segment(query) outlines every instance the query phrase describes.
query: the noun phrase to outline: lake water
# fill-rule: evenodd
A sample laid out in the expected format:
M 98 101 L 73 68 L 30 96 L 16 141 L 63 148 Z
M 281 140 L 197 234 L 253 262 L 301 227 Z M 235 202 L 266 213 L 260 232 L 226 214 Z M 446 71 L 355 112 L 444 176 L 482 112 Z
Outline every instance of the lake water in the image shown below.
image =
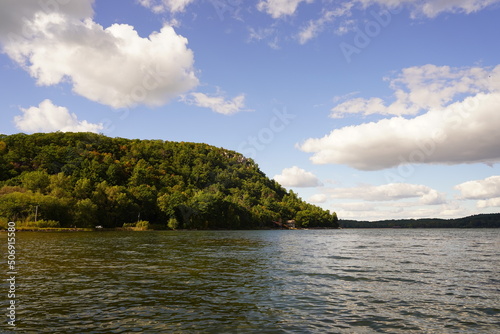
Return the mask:
M 346 230 L 201 231 L 38 233 L 31 232 L 17 233 L 18 284 L 16 292 L 17 330 L 21 333 L 353 333 L 492 333 L 500 331 L 500 229 L 465 230 L 451 229 L 352 229 Z M 6 234 L 2 232 L 2 268 L 6 268 Z M 1 299 L 3 311 L 6 305 L 7 285 L 2 283 Z M 0 332 L 8 332 L 5 319 L 0 328 Z

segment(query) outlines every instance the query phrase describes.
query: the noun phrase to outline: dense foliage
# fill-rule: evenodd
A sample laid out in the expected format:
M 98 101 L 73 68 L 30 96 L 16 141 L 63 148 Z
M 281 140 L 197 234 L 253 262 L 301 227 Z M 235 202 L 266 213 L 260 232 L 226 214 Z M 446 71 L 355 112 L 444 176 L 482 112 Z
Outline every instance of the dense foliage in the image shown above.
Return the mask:
M 422 219 L 388 220 L 376 221 L 372 222 L 368 221 L 340 220 L 340 226 L 343 228 L 500 228 L 500 214 L 483 214 L 454 219 L 438 219 L 434 218 Z
M 288 192 L 276 182 L 267 178 L 253 161 L 236 152 L 203 144 L 168 142 L 157 140 L 135 140 L 108 137 L 91 133 L 59 133 L 0 135 L 0 216 L 1 220 L 32 221 L 36 218 L 50 224 L 58 223 L 63 227 L 92 227 L 100 225 L 106 228 L 128 226 L 140 220 L 148 222 L 153 226 L 168 228 L 228 229 L 261 228 L 272 226 L 273 221 L 294 219 L 299 227 L 338 227 L 336 215 L 301 200 L 292 191 Z

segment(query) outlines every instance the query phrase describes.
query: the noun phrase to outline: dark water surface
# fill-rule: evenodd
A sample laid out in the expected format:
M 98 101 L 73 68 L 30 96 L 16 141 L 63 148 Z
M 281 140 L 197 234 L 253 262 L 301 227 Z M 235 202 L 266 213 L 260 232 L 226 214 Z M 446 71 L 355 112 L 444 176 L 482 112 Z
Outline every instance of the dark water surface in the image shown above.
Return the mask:
M 42 233 L 26 232 L 17 234 L 17 330 L 23 333 L 342 333 L 500 333 L 500 230 L 417 229 L 411 230 L 395 229 L 352 230 L 121 232 Z M 6 235 L 2 232 L 2 271 L 6 273 Z M 3 281 L 0 300 L 5 311 L 7 288 Z M 0 329 L 7 329 L 5 319 Z

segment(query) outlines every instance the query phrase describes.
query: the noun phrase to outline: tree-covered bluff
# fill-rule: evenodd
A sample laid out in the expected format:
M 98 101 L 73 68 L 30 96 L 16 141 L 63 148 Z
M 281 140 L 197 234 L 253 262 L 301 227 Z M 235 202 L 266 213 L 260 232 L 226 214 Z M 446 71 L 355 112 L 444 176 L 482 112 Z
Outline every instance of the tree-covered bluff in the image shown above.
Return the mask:
M 253 161 L 236 152 L 199 143 L 173 142 L 158 140 L 134 140 L 122 138 L 113 138 L 91 133 L 58 133 L 0 135 L 0 222 L 4 224 L 9 220 L 21 222 L 41 221 L 49 225 L 64 227 L 92 227 L 100 225 L 106 228 L 132 226 L 139 220 L 148 222 L 158 228 L 212 229 L 251 229 L 271 227 L 273 221 L 295 220 L 298 227 L 338 227 L 336 214 L 304 202 L 293 191 L 288 192 L 275 181 L 267 178 Z

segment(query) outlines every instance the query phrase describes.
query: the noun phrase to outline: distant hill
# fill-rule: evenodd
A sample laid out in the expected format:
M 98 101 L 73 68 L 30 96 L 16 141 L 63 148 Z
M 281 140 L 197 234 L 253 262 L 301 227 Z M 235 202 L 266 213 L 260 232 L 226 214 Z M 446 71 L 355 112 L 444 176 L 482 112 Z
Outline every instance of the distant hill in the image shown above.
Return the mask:
M 340 227 L 345 228 L 500 228 L 500 213 L 496 213 L 494 214 L 482 214 L 470 216 L 462 218 L 452 219 L 411 219 L 397 220 L 367 221 L 345 220 L 340 220 L 339 223 Z
M 106 228 L 133 226 L 139 221 L 142 226 L 153 225 L 159 228 L 212 229 L 251 229 L 272 227 L 274 221 L 295 220 L 296 227 L 329 227 L 334 228 L 338 226 L 336 214 L 304 202 L 295 193 L 287 191 L 275 181 L 267 178 L 254 161 L 236 152 L 204 144 L 195 143 L 113 138 L 91 133 L 59 133 L 0 135 L 0 226 L 10 220 L 27 223 L 58 227 L 92 227 L 100 225 Z

